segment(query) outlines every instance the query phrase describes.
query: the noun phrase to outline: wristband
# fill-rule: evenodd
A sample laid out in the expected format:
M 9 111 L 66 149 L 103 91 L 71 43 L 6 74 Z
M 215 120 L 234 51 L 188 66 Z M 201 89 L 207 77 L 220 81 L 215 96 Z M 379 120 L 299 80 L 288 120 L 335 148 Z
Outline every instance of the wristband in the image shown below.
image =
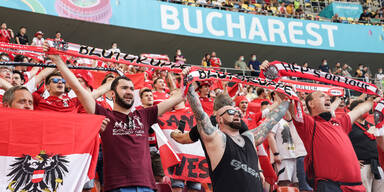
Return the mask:
M 280 154 L 277 152 L 272 154 L 275 156 L 278 156 Z

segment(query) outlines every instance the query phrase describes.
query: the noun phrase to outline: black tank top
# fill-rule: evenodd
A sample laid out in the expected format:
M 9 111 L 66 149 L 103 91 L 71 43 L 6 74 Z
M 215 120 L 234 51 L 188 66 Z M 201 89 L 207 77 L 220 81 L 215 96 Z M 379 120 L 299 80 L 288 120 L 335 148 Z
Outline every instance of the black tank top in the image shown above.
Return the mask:
M 249 138 L 242 136 L 246 144 L 242 147 L 238 146 L 226 133 L 226 147 L 223 156 L 221 160 L 213 172 L 212 171 L 211 164 L 209 158 L 207 158 L 209 166 L 209 170 L 212 182 L 214 192 L 263 192 L 263 190 L 258 167 L 258 157 L 255 149 L 253 144 Z

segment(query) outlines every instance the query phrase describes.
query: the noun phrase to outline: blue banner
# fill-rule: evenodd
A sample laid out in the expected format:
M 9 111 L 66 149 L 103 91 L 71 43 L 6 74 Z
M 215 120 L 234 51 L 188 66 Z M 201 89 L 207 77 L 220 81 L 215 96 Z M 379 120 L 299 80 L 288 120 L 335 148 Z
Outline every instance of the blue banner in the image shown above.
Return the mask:
M 319 15 L 327 18 L 331 18 L 336 14 L 338 14 L 339 17 L 343 17 L 348 18 L 348 17 L 356 19 L 358 19 L 363 11 L 361 4 L 357 3 L 337 2 L 333 2 L 321 11 Z
M 293 19 L 249 14 L 218 10 L 214 9 L 194 7 L 168 3 L 154 0 L 13 0 L 11 1 L 0 1 L 0 6 L 42 13 L 52 15 L 126 27 L 180 35 L 259 44 L 305 48 L 355 52 L 384 53 L 383 28 L 378 26 L 368 26 Z

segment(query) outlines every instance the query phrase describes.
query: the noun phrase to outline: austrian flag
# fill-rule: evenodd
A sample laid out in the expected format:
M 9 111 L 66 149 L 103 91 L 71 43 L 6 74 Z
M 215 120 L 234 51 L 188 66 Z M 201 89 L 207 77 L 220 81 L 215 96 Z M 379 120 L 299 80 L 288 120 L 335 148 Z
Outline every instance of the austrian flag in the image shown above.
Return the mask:
M 82 114 L 35 111 L 8 109 L 2 108 L 0 114 L 0 191 L 9 192 L 19 192 L 30 191 L 43 192 L 47 191 L 64 192 L 80 192 L 87 181 L 94 178 L 99 146 L 100 142 L 98 134 L 103 118 L 102 116 Z

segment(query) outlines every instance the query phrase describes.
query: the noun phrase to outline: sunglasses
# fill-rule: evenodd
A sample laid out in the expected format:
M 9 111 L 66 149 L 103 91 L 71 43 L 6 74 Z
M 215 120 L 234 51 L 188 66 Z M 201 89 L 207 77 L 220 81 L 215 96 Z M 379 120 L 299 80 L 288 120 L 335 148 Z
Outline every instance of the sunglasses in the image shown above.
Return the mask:
M 220 115 L 220 117 L 224 115 L 226 112 L 228 115 L 232 115 L 231 116 L 236 114 L 237 112 L 241 119 L 242 116 L 240 112 L 241 111 L 238 111 L 233 109 L 229 109 L 227 110 Z
M 66 83 L 65 79 L 59 78 L 52 78 L 52 80 L 51 78 L 49 82 L 52 82 L 56 84 L 57 83 L 60 81 L 64 84 Z

